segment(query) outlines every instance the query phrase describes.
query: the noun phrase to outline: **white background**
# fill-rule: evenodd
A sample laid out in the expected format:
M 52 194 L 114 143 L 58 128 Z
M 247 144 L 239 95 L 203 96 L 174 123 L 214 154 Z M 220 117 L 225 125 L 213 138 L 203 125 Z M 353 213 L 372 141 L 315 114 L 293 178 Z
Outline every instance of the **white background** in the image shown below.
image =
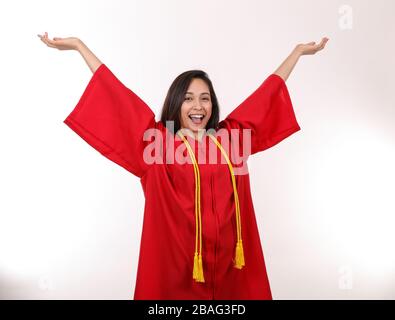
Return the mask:
M 305 0 L 260 1 L 256 0 L 142 1 L 9 1 L 0 3 L 1 58 L 0 63 L 1 151 L 0 184 L 0 299 L 131 299 L 134 291 L 144 207 L 144 198 L 139 179 L 99 154 L 62 122 L 77 103 L 92 74 L 79 53 L 48 48 L 35 34 L 48 32 L 50 37 L 78 36 L 118 77 L 150 106 L 158 117 L 169 86 L 178 74 L 191 69 L 202 69 L 209 74 L 219 99 L 222 119 L 258 87 L 263 80 L 276 69 L 298 43 L 316 41 L 327 35 L 330 39 L 325 50 L 314 56 L 303 56 L 286 82 L 301 130 L 279 144 L 250 158 L 249 163 L 254 204 L 274 299 L 395 299 L 394 213 L 395 149 L 394 70 L 394 21 L 395 3 L 390 0 L 321 1 Z

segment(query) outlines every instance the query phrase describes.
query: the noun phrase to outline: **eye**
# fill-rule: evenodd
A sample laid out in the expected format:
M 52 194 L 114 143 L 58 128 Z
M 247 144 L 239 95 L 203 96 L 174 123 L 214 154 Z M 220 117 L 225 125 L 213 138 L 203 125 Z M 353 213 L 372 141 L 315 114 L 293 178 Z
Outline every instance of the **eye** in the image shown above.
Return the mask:
M 184 100 L 192 99 L 190 97 L 186 97 Z
M 210 100 L 207 98 L 203 98 L 203 100 Z

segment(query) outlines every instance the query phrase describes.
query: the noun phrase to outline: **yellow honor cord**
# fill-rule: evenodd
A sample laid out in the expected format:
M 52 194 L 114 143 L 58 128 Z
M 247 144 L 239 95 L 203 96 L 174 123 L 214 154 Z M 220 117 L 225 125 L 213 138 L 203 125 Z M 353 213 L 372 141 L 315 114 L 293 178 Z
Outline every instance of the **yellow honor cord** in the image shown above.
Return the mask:
M 200 174 L 196 159 L 193 151 L 189 143 L 185 138 L 179 130 L 179 135 L 184 142 L 186 146 L 191 159 L 193 163 L 195 178 L 195 218 L 196 226 L 195 249 L 194 257 L 193 274 L 193 279 L 199 282 L 205 282 L 204 277 L 203 267 L 202 260 L 202 235 L 200 198 Z M 198 249 L 198 241 L 199 243 L 199 252 Z
M 243 247 L 241 231 L 241 220 L 239 202 L 238 194 L 237 190 L 235 177 L 233 167 L 225 151 L 221 145 L 215 137 L 210 134 L 208 135 L 215 143 L 222 153 L 227 162 L 231 175 L 233 188 L 234 192 L 235 206 L 236 214 L 237 236 L 237 241 L 235 251 L 235 258 L 234 260 L 236 268 L 241 269 L 245 266 L 244 252 Z
M 195 178 L 195 217 L 196 228 L 195 247 L 193 271 L 193 279 L 199 282 L 205 282 L 204 278 L 202 258 L 202 225 L 200 201 L 200 174 L 197 162 L 193 151 L 189 143 L 180 130 L 178 134 L 182 139 L 186 146 L 191 159 L 193 163 Z M 236 268 L 241 269 L 245 266 L 244 253 L 241 232 L 241 222 L 239 202 L 236 184 L 236 182 L 232 165 L 224 149 L 215 137 L 210 134 L 207 135 L 213 140 L 224 156 L 227 162 L 231 175 L 234 194 L 236 215 L 237 235 L 237 241 L 235 249 L 235 257 L 234 262 Z M 199 243 L 199 252 L 198 249 L 198 241 Z

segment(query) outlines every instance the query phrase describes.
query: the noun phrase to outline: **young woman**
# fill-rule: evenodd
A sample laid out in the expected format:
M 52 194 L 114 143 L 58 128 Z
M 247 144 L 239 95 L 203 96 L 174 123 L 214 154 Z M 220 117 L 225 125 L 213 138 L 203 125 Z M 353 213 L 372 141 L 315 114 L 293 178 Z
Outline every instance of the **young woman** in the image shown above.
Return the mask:
M 89 49 L 80 39 L 74 37 L 50 39 L 46 33 L 39 38 L 50 47 L 62 50 L 77 50 L 85 60 L 93 74 L 78 103 L 63 122 L 73 130 L 84 140 L 103 155 L 140 178 L 146 201 L 134 299 L 273 299 L 267 274 L 251 196 L 248 170 L 245 162 L 249 155 L 268 149 L 294 133 L 300 130 L 285 82 L 301 56 L 314 54 L 324 48 L 328 39 L 324 37 L 320 43 L 298 44 L 287 58 L 273 74 L 269 75 L 255 91 L 223 120 L 219 122 L 219 106 L 213 86 L 206 73 L 201 70 L 190 70 L 179 75 L 170 86 L 163 108 L 160 121 L 156 121 L 154 114 L 144 101 L 122 83 Z

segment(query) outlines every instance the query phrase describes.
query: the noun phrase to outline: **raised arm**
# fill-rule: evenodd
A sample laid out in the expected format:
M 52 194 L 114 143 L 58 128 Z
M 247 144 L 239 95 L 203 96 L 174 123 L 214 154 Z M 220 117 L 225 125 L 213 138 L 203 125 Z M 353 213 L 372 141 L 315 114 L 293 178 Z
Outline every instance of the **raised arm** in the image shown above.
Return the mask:
M 277 69 L 274 73 L 279 76 L 285 81 L 287 80 L 290 74 L 294 68 L 299 59 L 303 55 L 312 55 L 324 48 L 326 44 L 329 39 L 324 37 L 319 44 L 312 42 L 304 44 L 299 44 L 295 47 L 291 53 Z
M 76 37 L 66 37 L 68 38 L 54 37 L 52 41 L 48 36 L 47 31 L 42 35 L 38 34 L 38 37 L 49 47 L 56 48 L 60 50 L 75 50 L 79 52 L 84 59 L 93 74 L 102 63 L 86 45 L 83 41 Z
M 78 50 L 93 73 L 87 85 L 78 102 L 63 122 L 101 154 L 133 174 L 141 178 L 151 166 L 152 162 L 146 162 L 144 156 L 145 147 L 151 142 L 143 139 L 148 129 L 157 129 L 157 124 L 154 113 L 144 101 L 134 92 L 122 83 L 110 69 L 103 63 L 76 37 L 48 39 L 48 34 L 46 33 L 39 38 L 50 47 L 62 50 Z

